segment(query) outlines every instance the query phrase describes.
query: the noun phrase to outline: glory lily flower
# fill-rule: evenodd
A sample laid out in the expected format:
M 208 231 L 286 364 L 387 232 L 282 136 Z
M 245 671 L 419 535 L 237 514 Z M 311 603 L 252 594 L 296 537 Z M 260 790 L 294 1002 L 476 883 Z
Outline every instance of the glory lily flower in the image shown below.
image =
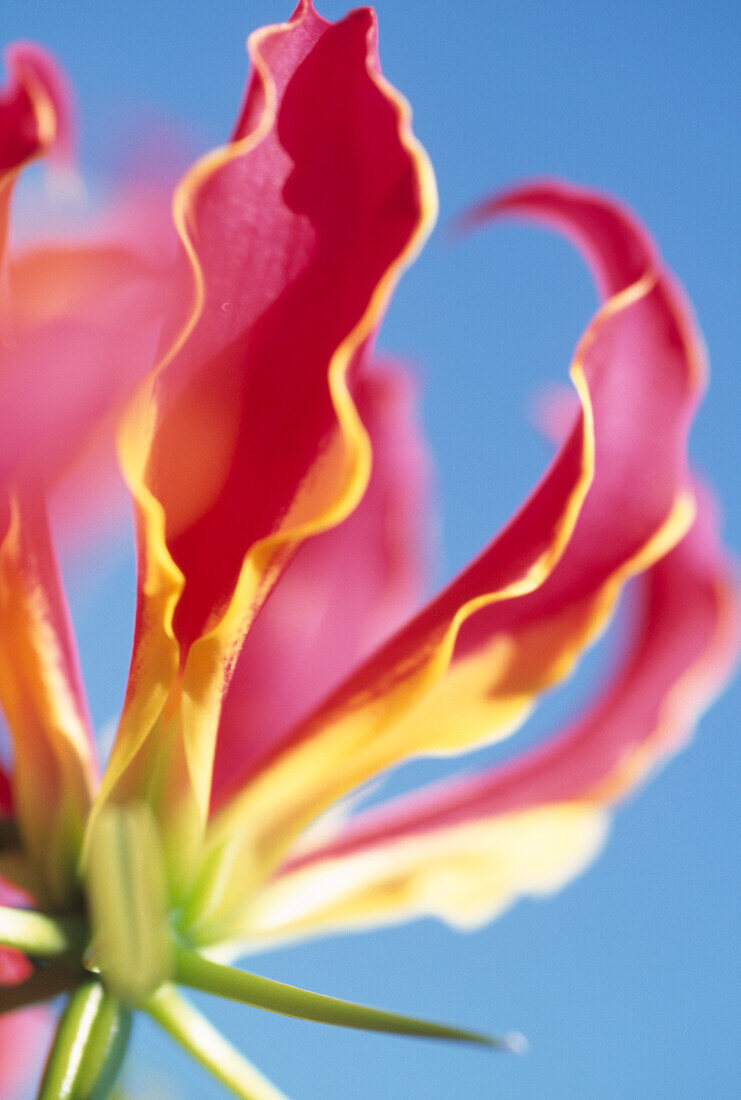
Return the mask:
M 1 846 L 0 1091 L 9 1097 L 46 1020 L 31 1005 L 67 994 L 38 1095 L 44 1099 L 109 1095 L 124 1057 L 133 1010 L 150 1013 L 236 1094 L 262 1098 L 280 1095 L 183 999 L 176 986 L 189 986 L 279 1012 L 342 1025 L 480 1041 L 475 1033 L 416 1021 L 288 987 L 226 965 L 223 960 L 286 939 L 433 915 L 460 927 L 478 926 L 522 895 L 552 892 L 582 870 L 597 852 L 615 803 L 682 743 L 728 672 L 737 648 L 736 596 L 709 499 L 687 471 L 686 436 L 704 381 L 702 345 L 684 297 L 641 226 L 625 209 L 591 192 L 549 181 L 519 187 L 477 207 L 469 222 L 510 214 L 534 219 L 567 234 L 587 257 L 604 302 L 578 345 L 570 373 L 581 405 L 547 472 L 519 512 L 475 561 L 411 619 L 425 542 L 419 528 L 426 485 L 426 455 L 414 425 L 412 388 L 403 369 L 373 359 L 373 340 L 394 284 L 430 232 L 436 208 L 433 172 L 411 132 L 408 108 L 378 71 L 373 13 L 362 9 L 331 25 L 303 0 L 289 23 L 256 32 L 248 43 L 253 70 L 231 140 L 193 166 L 175 190 L 172 223 L 145 234 L 136 218 L 109 237 L 10 251 L 5 239 L 11 187 L 22 166 L 39 156 L 69 157 L 71 128 L 64 82 L 45 53 L 23 46 L 8 54 L 10 83 L 0 103 L 1 391 L 0 697 L 12 744 L 12 765 L 0 776 Z M 92 430 L 119 417 L 120 461 L 135 508 L 138 557 L 137 611 L 128 689 L 111 757 L 99 772 L 44 501 Z M 503 737 L 520 725 L 541 693 L 566 676 L 609 621 L 623 586 L 634 577 L 638 595 L 630 651 L 597 704 L 554 740 L 505 765 L 360 811 L 324 814 L 370 779 L 419 754 L 455 755 Z

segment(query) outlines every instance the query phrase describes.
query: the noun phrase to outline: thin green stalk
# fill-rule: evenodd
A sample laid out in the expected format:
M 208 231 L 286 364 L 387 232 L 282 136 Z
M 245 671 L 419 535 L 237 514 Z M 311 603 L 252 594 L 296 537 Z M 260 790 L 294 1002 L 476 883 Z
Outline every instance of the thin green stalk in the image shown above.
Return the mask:
M 31 910 L 0 906 L 0 945 L 13 947 L 35 957 L 52 957 L 74 952 L 81 952 L 85 941 L 85 930 L 82 921 L 76 918 L 57 918 Z
M 179 995 L 172 985 L 164 984 L 142 1006 L 157 1023 L 221 1083 L 243 1100 L 288 1100 L 285 1096 L 239 1053 L 189 1002 Z
M 89 980 L 79 986 L 72 995 L 60 1021 L 38 1094 L 38 1100 L 108 1100 L 115 1086 L 126 1052 L 130 1034 L 132 1013 L 107 993 L 99 980 Z
M 178 948 L 176 952 L 176 981 L 183 985 L 275 1013 L 332 1025 L 358 1029 L 474 1043 L 498 1049 L 511 1049 L 511 1044 L 505 1039 L 492 1038 L 469 1030 L 435 1023 L 393 1013 L 311 992 L 234 968 L 215 963 L 188 949 Z

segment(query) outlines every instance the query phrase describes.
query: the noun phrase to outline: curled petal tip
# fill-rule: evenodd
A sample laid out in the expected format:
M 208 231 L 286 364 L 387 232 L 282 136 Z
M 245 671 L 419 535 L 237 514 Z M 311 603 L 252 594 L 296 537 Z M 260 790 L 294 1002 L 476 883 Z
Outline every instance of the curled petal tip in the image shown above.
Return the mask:
M 603 297 L 610 297 L 641 279 L 646 273 L 658 271 L 662 265 L 655 245 L 646 229 L 627 205 L 595 190 L 553 178 L 541 178 L 527 181 L 494 193 L 463 213 L 455 224 L 457 233 L 471 231 L 493 219 L 504 217 L 517 217 L 542 225 L 566 236 L 585 257 L 591 268 Z
M 18 164 L 39 154 L 45 154 L 58 166 L 72 165 L 74 151 L 73 98 L 66 78 L 52 55 L 37 45 L 27 42 L 17 42 L 7 48 L 4 55 L 5 64 L 10 76 L 6 89 L 0 97 L 0 107 L 10 115 L 10 125 L 1 145 L 8 143 L 8 148 L 0 148 L 0 156 L 5 163 L 11 150 Z
M 517 1055 L 523 1055 L 529 1052 L 530 1046 L 527 1037 L 518 1031 L 511 1031 L 505 1035 L 503 1041 L 504 1049 Z

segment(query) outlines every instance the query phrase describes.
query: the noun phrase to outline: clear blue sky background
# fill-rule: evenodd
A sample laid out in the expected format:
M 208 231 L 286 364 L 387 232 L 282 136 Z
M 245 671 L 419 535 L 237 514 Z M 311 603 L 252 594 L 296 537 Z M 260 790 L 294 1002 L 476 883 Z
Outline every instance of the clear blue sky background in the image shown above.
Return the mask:
M 265 956 L 259 964 L 271 976 L 345 996 L 498 1030 L 519 1027 L 533 1044 L 526 1059 L 335 1031 L 213 1003 L 211 1017 L 296 1100 L 406 1098 L 720 1098 L 738 1096 L 737 1024 L 740 1012 L 736 933 L 739 916 L 738 795 L 741 765 L 738 685 L 704 719 L 698 740 L 619 814 L 607 851 L 595 867 L 555 899 L 521 903 L 483 932 L 461 936 L 430 920 L 383 933 L 325 941 Z M 556 174 L 620 194 L 641 213 L 693 298 L 709 347 L 714 377 L 693 436 L 693 455 L 721 492 L 731 545 L 741 545 L 737 475 L 739 226 L 738 83 L 739 8 L 729 0 L 678 3 L 538 2 L 378 0 L 383 69 L 414 105 L 416 129 L 435 162 L 444 221 L 486 191 L 526 175 Z M 441 578 L 464 563 L 508 516 L 541 471 L 548 454 L 527 420 L 527 404 L 543 382 L 562 381 L 574 346 L 595 305 L 594 293 L 581 262 L 565 244 L 535 230 L 506 225 L 454 246 L 439 232 L 397 292 L 381 344 L 416 361 L 424 380 L 424 419 L 437 460 L 444 538 Z M 220 142 L 229 131 L 244 79 L 244 38 L 249 29 L 290 15 L 290 0 L 94 4 L 71 0 L 3 0 L 2 36 L 35 38 L 54 48 L 74 79 L 81 105 L 83 162 L 90 167 L 120 163 L 115 121 L 147 106 L 182 121 L 196 152 Z M 131 561 L 120 558 L 109 570 L 87 568 L 73 585 L 83 658 L 96 721 L 104 723 L 119 707 L 128 658 L 133 578 Z M 217 1098 L 223 1091 L 145 1025 L 138 1031 L 130 1079 L 142 1095 Z M 595 653 L 580 680 L 546 702 L 531 728 L 544 733 L 570 712 L 605 659 Z M 335 18 L 345 10 L 340 0 L 323 0 L 321 13 Z M 433 765 L 416 765 L 403 780 L 436 774 Z

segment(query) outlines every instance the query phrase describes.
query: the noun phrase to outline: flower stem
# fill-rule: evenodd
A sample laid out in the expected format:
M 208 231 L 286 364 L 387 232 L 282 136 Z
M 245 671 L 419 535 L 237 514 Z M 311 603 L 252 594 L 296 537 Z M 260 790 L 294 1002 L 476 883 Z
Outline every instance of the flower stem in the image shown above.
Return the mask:
M 332 1025 L 420 1037 L 469 1042 L 509 1051 L 512 1045 L 505 1039 L 497 1039 L 475 1032 L 375 1009 L 371 1007 L 311 992 L 234 968 L 215 963 L 191 950 L 178 948 L 176 952 L 176 981 L 189 987 L 280 1014 Z
M 34 957 L 53 957 L 77 951 L 81 952 L 85 941 L 85 929 L 82 921 L 76 918 L 56 918 L 34 911 L 0 906 L 0 945 L 12 947 Z
M 165 983 L 142 1006 L 157 1023 L 162 1027 L 218 1080 L 243 1100 L 287 1100 L 284 1094 L 280 1092 L 254 1067 L 186 1000 L 180 996 L 172 985 Z
M 79 986 L 72 995 L 60 1021 L 38 1094 L 38 1100 L 108 1100 L 117 1080 L 127 1049 L 131 1026 L 131 1010 L 122 1006 L 107 993 L 99 980 L 89 980 Z

